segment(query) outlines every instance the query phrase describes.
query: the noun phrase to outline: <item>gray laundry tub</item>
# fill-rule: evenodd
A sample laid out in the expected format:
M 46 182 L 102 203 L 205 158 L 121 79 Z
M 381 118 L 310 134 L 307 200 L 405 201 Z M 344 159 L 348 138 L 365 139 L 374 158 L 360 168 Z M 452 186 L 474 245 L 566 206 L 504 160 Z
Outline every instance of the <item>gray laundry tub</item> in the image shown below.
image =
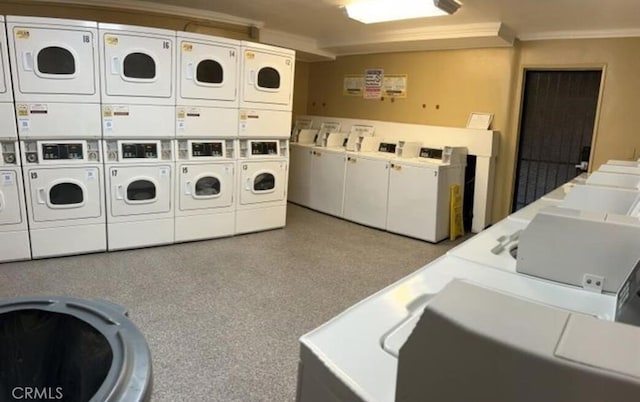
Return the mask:
M 150 399 L 152 384 L 151 356 L 144 336 L 128 318 L 125 308 L 105 301 L 95 301 L 64 297 L 28 297 L 0 300 L 0 401 L 29 400 L 63 400 L 67 402 L 131 402 L 146 401 Z

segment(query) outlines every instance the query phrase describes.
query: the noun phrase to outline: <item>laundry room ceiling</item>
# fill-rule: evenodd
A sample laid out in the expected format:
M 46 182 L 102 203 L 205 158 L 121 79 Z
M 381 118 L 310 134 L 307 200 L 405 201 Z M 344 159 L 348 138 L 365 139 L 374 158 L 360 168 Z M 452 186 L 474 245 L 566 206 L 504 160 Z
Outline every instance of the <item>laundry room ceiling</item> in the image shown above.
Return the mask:
M 539 39 L 640 36 L 640 0 L 460 0 L 462 7 L 452 16 L 424 18 L 366 25 L 348 18 L 341 7 L 352 0 L 113 0 L 86 0 L 83 2 L 115 7 L 135 7 L 179 12 L 183 10 L 188 13 L 201 12 L 202 18 L 238 18 L 238 23 L 255 25 L 260 28 L 260 41 L 295 48 L 308 60 L 333 58 L 338 55 L 417 50 L 506 46 L 511 46 L 514 39 L 526 40 Z M 76 3 L 83 0 L 65 0 Z

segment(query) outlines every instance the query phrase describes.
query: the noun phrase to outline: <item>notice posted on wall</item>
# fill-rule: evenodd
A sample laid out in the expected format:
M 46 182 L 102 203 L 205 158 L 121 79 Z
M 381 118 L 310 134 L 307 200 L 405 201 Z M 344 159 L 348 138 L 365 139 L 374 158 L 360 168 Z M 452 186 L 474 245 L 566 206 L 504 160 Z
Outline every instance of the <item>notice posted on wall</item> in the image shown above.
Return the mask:
M 348 96 L 356 96 L 361 97 L 363 96 L 364 80 L 364 75 L 360 74 L 348 74 L 344 76 L 343 95 Z
M 383 95 L 388 97 L 403 98 L 407 98 L 407 85 L 408 75 L 404 74 L 388 74 L 384 76 L 383 83 Z
M 365 69 L 364 86 L 364 93 L 363 95 L 364 99 L 380 99 L 382 95 L 382 86 L 384 78 L 384 69 Z

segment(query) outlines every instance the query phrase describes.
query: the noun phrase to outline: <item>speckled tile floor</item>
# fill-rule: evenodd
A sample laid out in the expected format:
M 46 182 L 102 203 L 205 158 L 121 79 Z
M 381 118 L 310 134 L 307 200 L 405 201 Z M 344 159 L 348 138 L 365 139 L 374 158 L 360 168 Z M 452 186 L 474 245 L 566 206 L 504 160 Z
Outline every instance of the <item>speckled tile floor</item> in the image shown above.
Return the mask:
M 153 356 L 154 381 L 153 402 L 202 401 L 293 401 L 295 397 L 299 336 L 317 327 L 353 304 L 431 261 L 461 241 L 446 241 L 433 245 L 354 224 L 290 204 L 288 210 L 288 226 L 284 229 L 221 239 L 145 249 L 13 263 L 0 264 L 0 298 L 30 295 L 63 295 L 93 299 L 107 299 L 127 307 L 131 318 L 146 336 Z

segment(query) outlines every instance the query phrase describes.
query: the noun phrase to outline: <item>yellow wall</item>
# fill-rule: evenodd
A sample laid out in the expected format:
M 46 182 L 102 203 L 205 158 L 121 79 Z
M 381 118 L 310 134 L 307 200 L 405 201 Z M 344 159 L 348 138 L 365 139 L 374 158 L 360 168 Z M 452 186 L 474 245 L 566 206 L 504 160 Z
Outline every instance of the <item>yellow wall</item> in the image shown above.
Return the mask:
M 594 168 L 609 159 L 640 158 L 640 136 L 637 120 L 640 89 L 640 38 L 590 40 L 559 40 L 519 42 L 512 48 L 416 52 L 341 57 L 334 61 L 309 64 L 309 88 L 304 94 L 308 99 L 307 114 L 380 120 L 435 125 L 464 127 L 470 112 L 491 112 L 495 114 L 493 129 L 500 131 L 500 149 L 497 161 L 493 215 L 494 222 L 510 213 L 516 159 L 523 70 L 527 68 L 573 68 L 604 67 L 604 82 L 592 158 Z M 408 74 L 408 95 L 406 99 L 376 101 L 341 95 L 344 74 L 362 74 L 365 68 L 382 68 L 387 74 Z
M 500 144 L 505 143 L 509 116 L 512 71 L 517 48 L 416 52 L 340 57 L 335 61 L 310 64 L 308 99 L 308 114 L 380 120 L 444 126 L 464 127 L 471 112 L 495 112 L 493 127 L 501 132 Z M 408 90 L 406 98 L 375 100 L 366 100 L 361 97 L 343 96 L 342 91 L 344 74 L 362 74 L 366 68 L 383 68 L 385 74 L 408 74 Z M 510 155 L 501 146 L 497 161 L 497 177 L 505 177 L 509 174 Z M 495 197 L 494 216 L 503 216 L 506 205 L 503 197 Z M 503 194 L 509 191 L 504 180 L 496 180 L 496 194 Z
M 295 66 L 294 91 L 293 106 L 293 116 L 307 114 L 307 109 L 309 89 L 309 82 L 310 64 L 305 62 L 296 61 Z

